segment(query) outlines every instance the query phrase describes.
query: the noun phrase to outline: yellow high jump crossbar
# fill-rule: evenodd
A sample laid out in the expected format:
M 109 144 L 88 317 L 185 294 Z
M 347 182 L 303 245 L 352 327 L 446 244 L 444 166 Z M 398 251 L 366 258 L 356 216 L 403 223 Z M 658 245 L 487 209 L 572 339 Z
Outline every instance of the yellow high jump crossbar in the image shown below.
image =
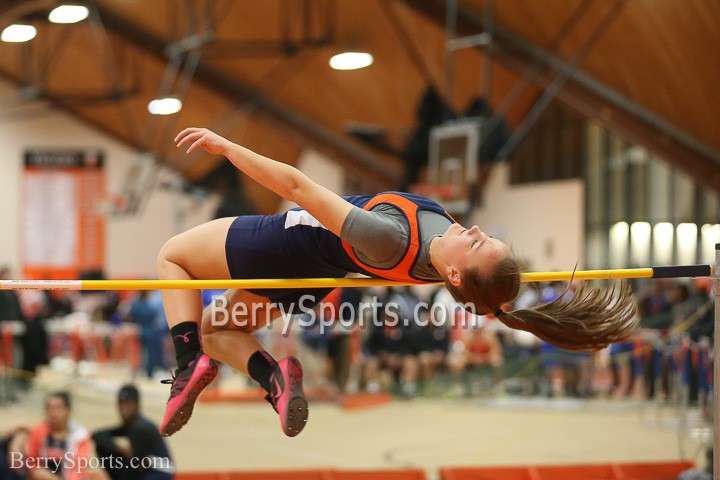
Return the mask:
M 297 289 L 382 286 L 403 286 L 417 284 L 373 278 L 299 278 L 295 279 L 246 279 L 224 280 L 0 280 L 0 290 L 167 290 L 184 289 L 188 290 L 211 289 Z M 675 278 L 708 277 L 713 276 L 713 268 L 709 265 L 679 265 L 642 268 L 545 272 L 528 272 L 521 274 L 521 282 L 622 279 L 637 278 Z

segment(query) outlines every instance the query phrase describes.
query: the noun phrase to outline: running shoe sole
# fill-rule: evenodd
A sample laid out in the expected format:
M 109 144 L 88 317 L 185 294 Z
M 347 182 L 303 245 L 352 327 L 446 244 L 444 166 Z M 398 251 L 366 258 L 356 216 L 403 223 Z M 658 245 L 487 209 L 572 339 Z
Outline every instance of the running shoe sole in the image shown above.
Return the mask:
M 308 404 L 302 388 L 302 367 L 299 361 L 293 357 L 287 358 L 287 367 L 288 381 L 290 389 L 289 395 L 290 399 L 281 414 L 284 421 L 281 422 L 283 428 L 283 432 L 288 436 L 293 437 L 299 434 L 305 426 L 308 418 Z
M 172 435 L 181 429 L 189 420 L 192 414 L 195 402 L 202 390 L 210 384 L 217 375 L 218 368 L 216 363 L 210 358 L 207 368 L 199 375 L 186 395 L 184 401 L 174 412 L 165 424 L 164 428 L 160 430 L 160 435 L 166 437 Z M 198 365 L 193 375 L 200 370 L 201 365 Z M 202 362 L 202 358 L 197 361 Z M 193 381 L 192 376 L 190 382 Z

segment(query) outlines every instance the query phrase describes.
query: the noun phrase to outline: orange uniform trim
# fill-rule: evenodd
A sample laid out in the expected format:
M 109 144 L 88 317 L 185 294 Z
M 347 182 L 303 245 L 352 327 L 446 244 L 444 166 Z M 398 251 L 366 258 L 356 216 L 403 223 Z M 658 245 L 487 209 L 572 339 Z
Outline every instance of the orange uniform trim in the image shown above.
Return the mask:
M 388 203 L 398 208 L 403 212 L 407 219 L 410 227 L 409 245 L 401 261 L 394 267 L 387 269 L 381 269 L 370 266 L 362 262 L 355 254 L 351 245 L 343 240 L 342 245 L 346 252 L 355 263 L 368 272 L 379 277 L 391 280 L 405 282 L 426 283 L 410 276 L 410 270 L 416 259 L 418 254 L 420 245 L 419 232 L 417 217 L 418 205 L 406 198 L 398 194 L 387 193 L 377 195 L 366 204 L 363 209 L 368 210 L 381 203 Z

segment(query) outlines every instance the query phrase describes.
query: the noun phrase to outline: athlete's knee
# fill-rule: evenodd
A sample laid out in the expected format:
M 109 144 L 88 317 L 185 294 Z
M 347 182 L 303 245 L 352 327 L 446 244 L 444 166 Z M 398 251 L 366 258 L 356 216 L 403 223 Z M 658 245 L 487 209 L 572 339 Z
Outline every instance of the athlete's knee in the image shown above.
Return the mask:
M 200 333 L 202 340 L 203 350 L 208 352 L 208 348 L 212 350 L 214 342 L 213 334 L 216 332 L 210 328 L 205 328 L 205 323 L 204 321 L 200 323 Z
M 177 264 L 179 258 L 181 258 L 180 254 L 182 243 L 179 235 L 176 235 L 168 240 L 159 251 L 156 261 L 157 269 L 158 273 L 162 273 L 169 264 Z
M 213 333 L 217 330 L 217 325 L 214 325 L 213 316 L 209 314 L 208 307 L 206 307 L 203 312 L 202 318 L 200 322 L 200 331 L 203 339 L 211 337 Z

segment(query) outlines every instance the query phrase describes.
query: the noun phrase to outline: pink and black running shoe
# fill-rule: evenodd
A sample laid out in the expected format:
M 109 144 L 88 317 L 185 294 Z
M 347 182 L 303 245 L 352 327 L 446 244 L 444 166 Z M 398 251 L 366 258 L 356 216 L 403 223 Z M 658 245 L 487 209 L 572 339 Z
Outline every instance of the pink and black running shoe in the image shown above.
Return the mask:
M 172 385 L 169 399 L 167 403 L 166 412 L 159 429 L 161 436 L 170 436 L 182 428 L 190 419 L 196 399 L 205 387 L 210 384 L 217 374 L 218 370 L 216 362 L 207 355 L 200 352 L 194 361 L 190 362 L 187 368 L 181 371 L 176 370 L 171 379 L 161 381 L 161 383 Z
M 278 362 L 271 377 L 271 392 L 266 398 L 278 413 L 280 417 L 281 427 L 284 433 L 288 436 L 293 437 L 299 434 L 305 426 L 308 418 L 308 404 L 302 388 L 302 366 L 296 357 L 288 357 Z

